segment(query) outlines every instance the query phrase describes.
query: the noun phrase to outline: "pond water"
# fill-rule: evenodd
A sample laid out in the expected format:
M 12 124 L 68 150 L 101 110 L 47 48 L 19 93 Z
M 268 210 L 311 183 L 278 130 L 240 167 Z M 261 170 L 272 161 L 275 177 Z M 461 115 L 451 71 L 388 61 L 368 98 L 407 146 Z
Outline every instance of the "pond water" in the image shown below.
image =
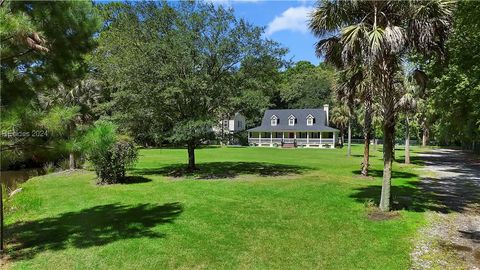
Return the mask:
M 6 190 L 8 194 L 18 188 L 19 184 L 23 183 L 24 182 L 33 177 L 44 174 L 43 170 L 39 168 L 32 168 L 28 169 L 0 171 L 0 178 L 4 191 Z

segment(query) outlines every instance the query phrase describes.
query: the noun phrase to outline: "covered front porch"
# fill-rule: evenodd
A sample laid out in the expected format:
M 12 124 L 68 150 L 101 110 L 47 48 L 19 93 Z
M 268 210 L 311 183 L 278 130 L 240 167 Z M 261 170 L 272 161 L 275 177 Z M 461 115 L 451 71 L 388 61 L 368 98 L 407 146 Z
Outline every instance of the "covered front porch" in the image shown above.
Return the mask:
M 292 131 L 286 131 L 282 132 L 248 132 L 248 139 L 249 145 L 254 146 L 279 147 L 305 147 L 328 148 L 334 148 L 337 137 L 336 132 L 332 132 Z

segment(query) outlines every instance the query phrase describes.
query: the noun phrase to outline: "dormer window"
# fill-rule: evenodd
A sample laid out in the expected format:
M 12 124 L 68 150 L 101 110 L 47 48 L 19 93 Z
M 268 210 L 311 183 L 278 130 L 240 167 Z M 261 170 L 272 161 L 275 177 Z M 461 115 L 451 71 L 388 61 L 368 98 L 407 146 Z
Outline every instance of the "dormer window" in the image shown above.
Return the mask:
M 289 126 L 294 126 L 296 121 L 296 118 L 292 115 L 291 114 L 288 118 L 288 122 Z
M 312 126 L 314 123 L 314 118 L 310 113 L 307 117 L 307 126 Z
M 275 116 L 277 115 L 273 115 L 271 118 L 271 126 L 277 126 L 278 120 L 279 119 Z

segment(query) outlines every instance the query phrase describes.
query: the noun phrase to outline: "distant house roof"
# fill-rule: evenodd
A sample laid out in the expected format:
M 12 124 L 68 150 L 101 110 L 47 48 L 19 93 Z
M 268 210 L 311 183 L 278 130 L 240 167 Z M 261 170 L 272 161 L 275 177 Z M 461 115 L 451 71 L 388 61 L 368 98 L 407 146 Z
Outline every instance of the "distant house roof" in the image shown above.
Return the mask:
M 322 109 L 282 109 L 280 110 L 267 110 L 264 114 L 262 121 L 261 126 L 250 129 L 247 131 L 254 132 L 260 132 L 301 131 L 334 132 L 338 132 L 338 129 L 332 128 L 326 125 L 326 112 Z M 307 125 L 307 118 L 309 115 L 313 116 L 315 120 L 313 125 Z M 288 122 L 288 118 L 292 115 L 295 117 L 296 121 L 294 125 L 290 126 Z M 277 125 L 271 126 L 271 118 L 275 115 L 277 118 Z

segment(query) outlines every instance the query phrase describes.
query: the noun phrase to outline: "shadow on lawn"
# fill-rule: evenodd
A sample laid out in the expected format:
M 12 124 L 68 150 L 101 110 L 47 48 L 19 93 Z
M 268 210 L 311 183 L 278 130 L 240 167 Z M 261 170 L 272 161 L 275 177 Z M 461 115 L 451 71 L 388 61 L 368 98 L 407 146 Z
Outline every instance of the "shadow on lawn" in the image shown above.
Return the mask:
M 129 184 L 144 183 L 151 182 L 152 180 L 148 178 L 138 175 L 134 175 L 132 176 L 127 176 L 120 180 L 119 183 L 120 184 Z
M 478 203 L 480 191 L 474 189 L 470 192 L 465 192 L 461 185 L 453 184 L 435 179 L 430 181 L 428 177 L 423 182 L 417 181 L 409 181 L 404 186 L 391 186 L 392 204 L 392 210 L 404 210 L 417 212 L 432 211 L 443 213 L 457 212 L 461 213 L 469 210 L 471 205 Z M 366 187 L 356 188 L 355 193 L 349 196 L 359 202 L 364 202 L 371 201 L 378 205 L 380 201 L 381 185 L 372 185 Z
M 153 169 L 134 169 L 132 173 L 143 175 L 151 175 L 155 174 L 173 177 L 193 177 L 199 179 L 211 179 L 234 178 L 242 174 L 252 174 L 262 176 L 279 176 L 291 174 L 299 174 L 309 169 L 308 167 L 292 165 L 277 164 L 258 162 L 210 162 L 206 163 L 201 163 L 197 164 L 198 171 L 192 172 L 186 172 L 186 164 L 175 164 Z
M 148 237 L 153 238 L 161 238 L 165 235 L 153 228 L 159 225 L 172 222 L 183 210 L 180 203 L 168 203 L 163 205 L 141 204 L 133 206 L 118 204 L 101 205 L 75 212 L 63 213 L 55 217 L 11 224 L 6 229 L 12 251 L 10 259 L 19 260 L 34 257 L 37 253 L 48 250 L 60 250 L 72 246 L 76 248 L 85 248 L 104 245 L 123 239 Z
M 391 192 L 392 196 L 393 208 L 397 210 L 403 209 L 420 212 L 428 210 L 444 213 L 457 212 L 461 213 L 477 209 L 480 198 L 480 178 L 478 173 L 480 169 L 480 165 L 474 161 L 469 161 L 463 152 L 441 151 L 436 153 L 431 153 L 426 156 L 416 156 L 411 158 L 413 162 L 430 166 L 430 170 L 436 171 L 440 173 L 438 177 L 422 177 L 421 181 L 410 181 L 401 186 L 392 186 Z M 372 201 L 378 204 L 380 199 L 381 185 L 373 185 L 359 188 L 350 196 L 360 202 Z M 393 183 L 395 183 L 395 178 L 412 178 L 418 175 L 408 173 L 404 173 L 393 171 Z M 379 171 L 377 176 L 381 177 L 381 171 Z M 374 170 L 371 175 L 375 175 Z
M 350 156 L 355 157 L 362 157 L 363 159 L 363 154 L 353 154 Z M 374 158 L 378 156 L 374 153 L 369 155 L 370 158 L 374 157 Z
M 422 193 L 419 189 L 415 187 L 416 182 L 411 181 L 405 186 L 391 186 L 392 202 L 392 210 L 404 210 L 418 212 L 423 212 L 427 210 L 440 211 L 443 209 L 436 202 L 436 198 L 432 194 Z M 380 203 L 381 185 L 370 185 L 372 186 L 363 187 L 355 189 L 355 193 L 349 196 L 359 202 L 364 202 L 371 201 L 377 205 Z
M 424 161 L 421 157 L 415 156 L 411 156 L 410 159 L 410 163 L 416 165 L 424 165 L 425 162 Z M 403 156 L 397 157 L 395 161 L 399 163 L 404 164 L 405 162 L 405 156 L 401 155 Z
M 402 172 L 394 170 L 392 170 L 392 178 L 401 178 L 408 179 L 416 177 L 418 177 L 418 175 L 416 174 L 406 172 Z M 368 176 L 375 177 L 382 177 L 383 175 L 383 170 L 378 170 L 370 169 L 368 172 Z M 351 172 L 355 174 L 356 175 L 361 175 L 361 170 L 356 170 Z

